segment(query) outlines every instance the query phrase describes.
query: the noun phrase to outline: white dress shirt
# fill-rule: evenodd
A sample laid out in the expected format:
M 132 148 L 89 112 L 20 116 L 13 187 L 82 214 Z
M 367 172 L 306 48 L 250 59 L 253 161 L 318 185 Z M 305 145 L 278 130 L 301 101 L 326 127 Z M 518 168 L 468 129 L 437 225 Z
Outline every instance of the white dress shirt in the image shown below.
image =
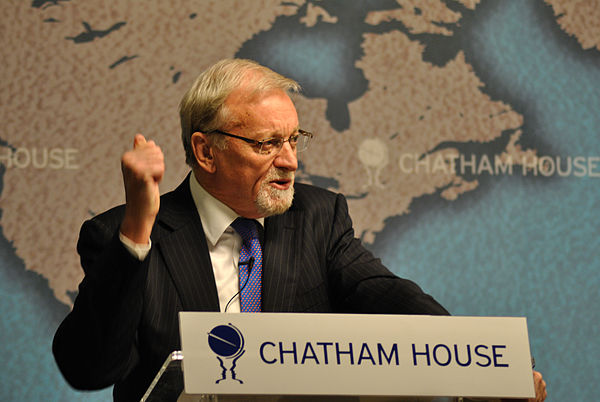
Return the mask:
M 238 233 L 229 225 L 240 216 L 230 208 L 209 194 L 197 181 L 192 173 L 189 180 L 190 190 L 201 220 L 206 238 L 215 279 L 221 312 L 240 312 L 239 283 L 239 274 L 238 263 L 242 240 Z M 137 244 L 120 233 L 120 238 L 125 247 L 138 259 L 143 260 L 151 249 L 151 243 L 144 245 Z M 258 220 L 264 227 L 264 217 Z

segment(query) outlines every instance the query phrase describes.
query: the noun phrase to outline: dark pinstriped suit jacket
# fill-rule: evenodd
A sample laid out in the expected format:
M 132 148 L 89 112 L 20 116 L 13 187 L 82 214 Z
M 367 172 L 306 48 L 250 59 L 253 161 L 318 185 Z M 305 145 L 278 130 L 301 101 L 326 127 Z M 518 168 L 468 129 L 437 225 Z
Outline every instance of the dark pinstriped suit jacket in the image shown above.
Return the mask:
M 65 319 L 55 335 L 53 350 L 59 367 L 70 384 L 79 389 L 98 389 L 115 384 L 114 395 L 116 401 L 139 400 L 168 354 L 180 348 L 177 312 L 182 311 L 219 311 L 219 305 L 214 277 L 204 232 L 186 179 L 176 190 L 161 197 L 161 206 L 152 234 L 153 247 L 147 258 L 141 262 L 132 257 L 118 239 L 118 229 L 124 213 L 124 206 L 114 208 L 84 223 L 78 244 L 78 249 L 85 274 L 73 310 Z M 394 313 L 413 314 L 447 314 L 446 310 L 412 282 L 396 277 L 365 249 L 355 237 L 344 197 L 312 186 L 297 184 L 293 205 L 286 213 L 265 219 L 262 304 L 263 311 L 280 312 Z

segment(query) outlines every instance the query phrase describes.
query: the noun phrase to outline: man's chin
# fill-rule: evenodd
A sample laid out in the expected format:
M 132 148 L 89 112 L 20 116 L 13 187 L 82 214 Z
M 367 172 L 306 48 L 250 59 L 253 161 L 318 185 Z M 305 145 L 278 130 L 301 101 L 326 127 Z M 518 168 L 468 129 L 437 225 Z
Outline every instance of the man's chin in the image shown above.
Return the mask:
M 292 205 L 294 193 L 294 188 L 292 186 L 286 190 L 280 190 L 272 188 L 265 189 L 258 194 L 255 202 L 257 209 L 261 215 L 265 217 L 282 214 L 288 210 Z

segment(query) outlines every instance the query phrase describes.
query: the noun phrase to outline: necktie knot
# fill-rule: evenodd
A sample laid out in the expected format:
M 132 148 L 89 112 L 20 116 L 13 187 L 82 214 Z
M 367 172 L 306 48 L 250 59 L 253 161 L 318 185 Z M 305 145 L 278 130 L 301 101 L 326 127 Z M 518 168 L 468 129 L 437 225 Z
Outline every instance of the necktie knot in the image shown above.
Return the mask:
M 241 218 L 237 218 L 231 225 L 241 237 L 245 244 L 250 244 L 253 239 L 258 239 L 258 232 L 257 223 L 254 219 Z

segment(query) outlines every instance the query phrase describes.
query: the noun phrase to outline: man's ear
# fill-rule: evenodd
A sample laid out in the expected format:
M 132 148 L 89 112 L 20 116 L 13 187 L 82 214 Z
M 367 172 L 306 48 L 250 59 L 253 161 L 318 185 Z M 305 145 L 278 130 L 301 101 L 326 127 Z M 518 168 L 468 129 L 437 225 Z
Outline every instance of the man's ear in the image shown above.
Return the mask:
M 203 133 L 199 132 L 192 133 L 191 142 L 196 161 L 199 167 L 203 170 L 209 173 L 213 173 L 216 171 L 216 167 L 213 153 L 215 149 L 211 146 L 207 135 Z

